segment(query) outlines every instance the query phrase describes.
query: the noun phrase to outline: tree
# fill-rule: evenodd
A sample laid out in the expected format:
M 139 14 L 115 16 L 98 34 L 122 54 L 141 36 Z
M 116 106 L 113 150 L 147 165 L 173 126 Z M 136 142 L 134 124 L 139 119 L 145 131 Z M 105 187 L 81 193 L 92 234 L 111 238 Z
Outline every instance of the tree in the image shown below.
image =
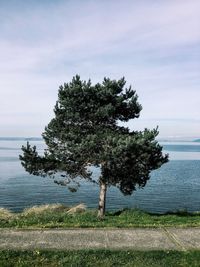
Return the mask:
M 150 172 L 158 168 L 168 161 L 168 155 L 162 155 L 162 148 L 155 139 L 158 134 L 158 129 L 139 131 L 132 131 L 127 127 L 118 126 L 118 121 L 125 122 L 131 119 L 138 118 L 142 107 L 138 102 L 136 93 L 131 87 L 125 88 L 125 79 L 115 80 L 104 78 L 103 83 L 92 85 L 90 80 L 83 82 L 77 74 L 70 83 L 66 83 L 59 88 L 58 97 L 54 110 L 55 116 L 46 127 L 42 135 L 47 147 L 43 155 L 39 155 L 35 146 L 31 147 L 29 143 L 22 147 L 23 154 L 20 157 L 21 162 L 26 171 L 33 175 L 48 176 L 53 177 L 55 182 L 59 184 L 68 186 L 71 191 L 75 191 L 79 185 L 77 178 L 82 178 L 99 185 L 100 189 L 98 215 L 101 219 L 105 215 L 106 193 L 109 186 L 117 186 L 124 195 L 130 195 L 138 188 L 144 187 L 147 181 L 150 177 Z M 90 166 L 100 167 L 101 175 L 97 179 L 93 178 Z

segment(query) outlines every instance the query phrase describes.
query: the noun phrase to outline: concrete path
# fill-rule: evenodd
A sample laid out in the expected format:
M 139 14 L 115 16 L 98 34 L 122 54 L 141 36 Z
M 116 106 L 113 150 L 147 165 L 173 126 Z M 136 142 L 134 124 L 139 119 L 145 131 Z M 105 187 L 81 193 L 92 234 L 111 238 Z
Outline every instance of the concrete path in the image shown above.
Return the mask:
M 141 229 L 137 228 L 135 229 L 60 229 L 38 230 L 16 230 L 0 229 L 0 249 L 57 249 L 64 250 L 93 249 L 102 248 L 123 249 L 146 250 L 177 250 L 200 249 L 200 228 L 170 228 L 148 229 L 145 228 Z

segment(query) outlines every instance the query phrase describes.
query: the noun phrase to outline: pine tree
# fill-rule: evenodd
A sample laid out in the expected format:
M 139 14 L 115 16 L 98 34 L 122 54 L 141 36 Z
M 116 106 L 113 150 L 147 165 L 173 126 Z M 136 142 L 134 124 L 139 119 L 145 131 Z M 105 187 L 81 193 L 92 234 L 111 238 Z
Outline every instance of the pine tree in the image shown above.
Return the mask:
M 53 177 L 55 182 L 62 185 L 66 185 L 71 191 L 75 191 L 79 185 L 78 179 L 82 178 L 90 182 L 97 183 L 100 189 L 98 215 L 101 219 L 105 215 L 106 193 L 107 189 L 111 186 L 116 186 L 125 195 L 131 195 L 136 188 L 141 188 L 145 186 L 147 181 L 150 177 L 150 172 L 158 168 L 168 161 L 168 155 L 162 155 L 162 148 L 155 139 L 158 134 L 158 129 L 139 131 L 132 131 L 127 127 L 118 126 L 119 121 L 126 122 L 132 119 L 138 118 L 142 107 L 138 102 L 136 93 L 131 87 L 125 88 L 125 79 L 115 80 L 104 78 L 103 82 L 92 85 L 90 79 L 88 82 L 82 81 L 77 74 L 70 83 L 66 83 L 59 88 L 58 97 L 54 110 L 55 116 L 46 127 L 42 135 L 47 147 L 44 152 L 44 155 L 39 155 L 35 146 L 31 147 L 29 143 L 22 147 L 23 154 L 20 157 L 21 162 L 26 171 L 34 175 Z M 101 171 L 100 177 L 96 180 L 92 175 L 90 166 L 98 167 Z

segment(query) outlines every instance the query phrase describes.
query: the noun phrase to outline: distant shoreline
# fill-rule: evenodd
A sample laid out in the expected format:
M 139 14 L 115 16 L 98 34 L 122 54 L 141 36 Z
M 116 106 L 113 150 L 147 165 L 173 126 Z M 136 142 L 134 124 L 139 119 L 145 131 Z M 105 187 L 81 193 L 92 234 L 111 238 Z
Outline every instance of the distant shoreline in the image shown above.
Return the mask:
M 4 137 L 0 137 L 0 141 L 43 141 L 43 138 L 41 137 L 6 137 L 2 136 Z M 200 138 L 188 138 L 184 139 L 170 138 L 157 138 L 158 142 L 193 142 L 200 143 Z
M 0 141 L 41 141 L 44 140 L 40 137 L 0 137 Z

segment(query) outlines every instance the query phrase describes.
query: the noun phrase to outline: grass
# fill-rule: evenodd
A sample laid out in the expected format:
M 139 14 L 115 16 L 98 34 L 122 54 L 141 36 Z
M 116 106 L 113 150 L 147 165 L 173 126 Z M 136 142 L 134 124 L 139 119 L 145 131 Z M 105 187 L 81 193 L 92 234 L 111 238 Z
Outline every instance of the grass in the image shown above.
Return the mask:
M 134 267 L 199 267 L 200 257 L 200 251 L 189 251 L 185 252 L 175 251 L 138 251 L 128 250 L 124 251 L 114 250 L 90 250 L 68 251 L 37 251 L 39 250 L 31 251 L 16 251 L 7 250 L 3 251 L 0 251 L 0 267 L 23 267 L 42 266 L 55 267 L 59 266 L 82 267 L 101 267 L 121 266 Z
M 13 213 L 6 209 L 2 208 L 0 208 L 0 220 L 3 219 L 7 219 L 13 217 Z
M 166 227 L 170 226 L 177 227 L 195 227 L 200 226 L 200 213 L 192 213 L 192 214 L 182 211 L 183 212 L 172 213 L 162 215 L 146 213 L 135 209 L 127 209 L 115 212 L 107 212 L 105 217 L 102 221 L 97 218 L 97 212 L 94 210 L 87 210 L 83 204 L 71 208 L 58 204 L 54 204 L 52 205 L 48 205 L 36 206 L 29 209 L 25 209 L 22 213 L 12 213 L 5 209 L 0 209 L 0 228 L 102 228 L 106 227 L 111 228 L 121 228 L 144 227 Z

